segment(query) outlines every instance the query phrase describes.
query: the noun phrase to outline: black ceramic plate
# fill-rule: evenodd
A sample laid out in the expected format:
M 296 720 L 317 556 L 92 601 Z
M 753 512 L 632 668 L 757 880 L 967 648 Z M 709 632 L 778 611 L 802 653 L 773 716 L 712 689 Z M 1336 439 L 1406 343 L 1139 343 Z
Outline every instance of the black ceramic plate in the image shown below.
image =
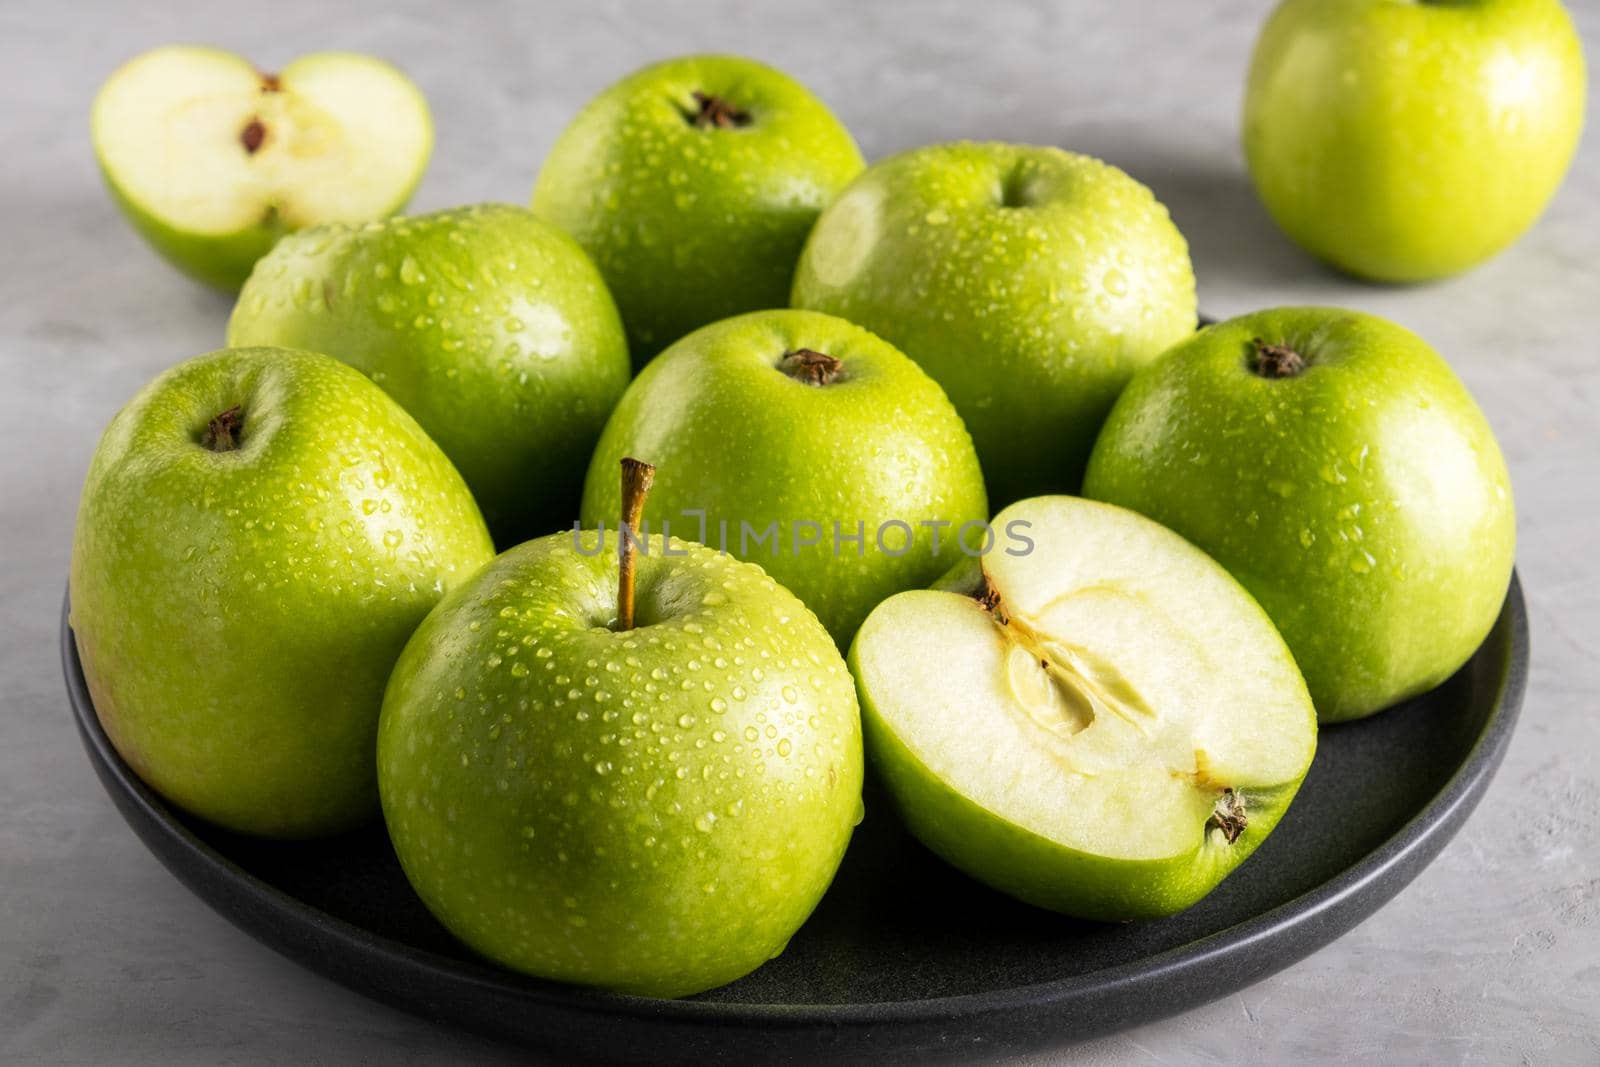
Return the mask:
M 94 713 L 65 613 L 60 637 L 66 683 L 79 730 L 98 775 L 135 832 L 181 881 L 225 917 L 275 950 L 351 988 L 407 1010 L 556 1054 L 588 1058 L 715 1061 L 848 1059 L 907 1060 L 1019 1050 L 1079 1039 L 1165 1016 L 1239 989 L 1311 953 L 1358 923 L 1408 883 L 1435 856 L 1476 805 L 1503 755 L 1523 696 L 1528 656 L 1527 615 L 1515 578 L 1500 618 L 1484 645 L 1458 674 L 1434 692 L 1367 720 L 1324 729 L 1311 773 L 1286 817 L 1259 851 L 1202 903 L 1173 918 L 1121 926 L 1079 922 L 1013 902 L 945 866 L 905 834 L 886 800 L 868 786 L 867 815 L 825 900 L 781 956 L 733 985 L 681 1002 L 624 997 L 526 979 L 479 961 L 434 922 L 408 887 L 380 825 L 325 843 L 281 844 L 240 837 L 178 814 L 142 783 L 112 749 Z

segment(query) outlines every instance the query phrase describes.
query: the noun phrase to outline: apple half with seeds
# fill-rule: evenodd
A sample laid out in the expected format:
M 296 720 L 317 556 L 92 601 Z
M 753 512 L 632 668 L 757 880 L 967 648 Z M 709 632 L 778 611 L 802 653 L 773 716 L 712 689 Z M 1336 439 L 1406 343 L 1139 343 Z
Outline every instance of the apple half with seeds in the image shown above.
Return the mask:
M 232 52 L 197 46 L 166 46 L 144 53 L 122 66 L 101 87 L 91 111 L 91 132 L 95 153 L 112 194 L 139 233 L 181 270 L 204 283 L 235 291 L 281 234 L 324 222 L 358 223 L 387 217 L 403 207 L 423 175 L 434 137 L 428 107 L 419 89 L 399 71 L 381 60 L 353 53 L 329 52 L 303 56 L 276 74 L 265 74 Z
M 1317 722 L 1308 691 L 1284 642 L 1255 601 L 1222 567 L 1173 532 L 1130 511 L 1076 497 L 1029 498 L 1002 511 L 992 525 L 1008 533 L 1009 548 L 965 561 L 933 589 L 903 592 L 881 603 L 862 625 L 849 655 L 861 698 L 868 752 L 913 833 L 942 858 L 997 889 L 1038 906 L 1090 919 L 1125 920 L 1172 914 L 1200 900 L 1264 840 L 1296 794 L 1315 753 Z

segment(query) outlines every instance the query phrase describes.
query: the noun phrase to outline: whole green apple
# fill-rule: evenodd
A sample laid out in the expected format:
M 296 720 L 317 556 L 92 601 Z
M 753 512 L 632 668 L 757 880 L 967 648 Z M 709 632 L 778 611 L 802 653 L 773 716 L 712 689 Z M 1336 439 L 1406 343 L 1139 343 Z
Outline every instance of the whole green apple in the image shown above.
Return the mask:
M 793 305 L 840 315 L 881 335 L 920 364 L 944 389 L 971 431 L 992 500 L 998 504 L 1039 493 L 1076 489 L 1097 429 L 1133 372 L 1196 328 L 1195 280 L 1184 239 L 1150 191 L 1112 165 L 1050 147 L 961 143 L 921 147 L 873 165 L 822 215 L 806 246 L 794 279 Z
M 328 52 L 301 57 L 276 74 L 265 74 L 232 52 L 196 46 L 166 46 L 146 52 L 120 67 L 99 90 L 90 118 L 94 151 L 113 197 L 140 234 L 177 267 L 198 280 L 225 290 L 236 290 L 281 234 L 325 222 L 360 223 L 401 210 L 421 178 L 431 153 L 434 134 L 426 101 L 414 84 L 386 62 L 354 53 Z
M 587 526 L 613 522 L 620 506 L 615 471 L 622 456 L 636 456 L 659 466 L 661 473 L 644 515 L 657 532 L 667 528 L 759 564 L 814 611 L 843 648 L 873 605 L 894 592 L 927 584 L 962 557 L 963 540 L 976 548 L 989 536 L 980 528 L 988 514 L 981 472 L 962 421 L 934 381 L 892 346 L 850 322 L 814 312 L 779 310 L 751 313 L 702 328 L 670 347 L 641 372 L 617 406 L 596 449 L 584 491 L 582 521 Z
M 1419 282 L 1466 270 L 1510 245 L 1537 219 L 1562 182 L 1582 130 L 1586 95 L 1585 65 L 1579 38 L 1559 0 L 1285 0 L 1272 15 L 1256 45 L 1244 107 L 1244 146 L 1252 178 L 1266 207 L 1285 232 L 1308 251 L 1346 272 L 1379 282 Z
M 982 881 L 1033 904 L 1092 919 L 1125 920 L 1170 914 L 1198 901 L 1254 851 L 1281 818 L 1310 766 L 1316 743 L 1316 713 L 1289 651 L 1259 606 L 1221 567 L 1168 529 L 1121 508 L 1060 496 L 1027 499 L 1003 510 L 994 522 L 1010 534 L 1007 548 L 960 564 L 936 589 L 903 592 L 877 606 L 860 630 L 849 657 L 860 691 L 869 754 L 913 832 L 940 855 Z
M 1204 330 L 1135 377 L 1108 419 L 1089 464 L 1084 494 L 1137 510 L 1179 532 L 1226 567 L 1258 600 L 1288 642 L 1324 722 L 1362 717 L 1440 684 L 1470 657 L 1497 619 L 1514 565 L 1515 521 L 1508 472 L 1490 427 L 1469 393 L 1438 354 L 1413 333 L 1376 317 L 1330 308 L 1290 308 L 1254 313 Z
M 859 716 L 849 673 L 827 633 L 801 602 L 752 565 L 688 542 L 624 535 L 637 560 L 620 562 L 618 533 L 589 530 L 551 535 L 512 549 L 451 595 L 423 622 L 401 657 L 386 695 L 378 743 L 378 774 L 387 824 L 402 866 L 424 903 L 454 933 L 483 955 L 530 975 L 652 996 L 683 996 L 733 981 L 780 952 L 828 887 L 861 814 L 862 759 Z M 625 567 L 637 581 L 626 611 L 618 572 Z
M 702 55 L 673 59 L 641 69 L 604 91 L 586 106 L 555 143 L 537 179 L 531 205 L 537 215 L 569 231 L 594 258 L 620 306 L 636 365 L 641 365 L 668 344 L 702 325 L 743 312 L 786 305 L 796 258 L 818 214 L 864 166 L 860 152 L 846 129 L 805 87 L 771 67 L 739 57 Z
M 98 443 L 84 487 L 70 562 L 71 625 L 98 716 L 116 749 L 144 780 L 179 807 L 232 830 L 277 837 L 315 836 L 350 829 L 378 811 L 373 752 L 384 686 L 406 639 L 444 592 L 476 572 L 494 553 L 480 514 L 455 469 L 413 419 L 361 375 L 324 355 L 256 347 L 219 351 L 184 362 L 151 382 L 116 416 Z
M 631 368 L 615 304 L 593 265 L 577 244 L 524 209 L 505 205 L 480 205 L 354 227 L 324 227 L 284 239 L 260 265 L 242 291 L 229 325 L 230 345 L 275 344 L 326 352 L 366 373 L 419 421 L 461 471 L 501 545 L 568 525 L 575 517 L 584 469 L 606 419 L 628 382 Z

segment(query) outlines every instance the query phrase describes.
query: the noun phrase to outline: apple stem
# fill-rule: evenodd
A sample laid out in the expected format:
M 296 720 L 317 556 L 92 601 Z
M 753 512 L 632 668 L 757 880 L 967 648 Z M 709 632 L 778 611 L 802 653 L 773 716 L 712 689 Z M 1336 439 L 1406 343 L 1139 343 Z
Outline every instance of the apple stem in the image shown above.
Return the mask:
M 843 362 L 835 357 L 807 348 L 799 348 L 785 353 L 777 368 L 794 380 L 818 387 L 830 385 L 842 376 Z
M 712 126 L 723 129 L 749 125 L 752 120 L 750 113 L 717 96 L 699 91 L 694 91 L 692 96 L 698 107 L 698 111 L 689 117 L 692 124 L 698 127 Z
M 243 419 L 241 406 L 236 405 L 223 411 L 210 419 L 201 439 L 202 446 L 214 452 L 228 452 L 238 448 Z
M 995 617 L 996 621 L 1003 626 L 1009 621 L 1003 609 L 998 591 L 994 586 L 985 571 L 980 570 L 981 586 L 974 596 L 981 607 Z
M 1305 370 L 1306 362 L 1302 356 L 1287 344 L 1270 343 L 1258 337 L 1252 341 L 1255 350 L 1252 368 L 1257 375 L 1273 380 L 1297 376 Z
M 617 605 L 617 631 L 624 632 L 634 629 L 635 607 L 635 569 L 638 540 L 634 533 L 640 525 L 645 499 L 653 483 L 655 467 L 643 461 L 625 456 L 621 461 L 621 525 L 619 531 L 619 579 Z

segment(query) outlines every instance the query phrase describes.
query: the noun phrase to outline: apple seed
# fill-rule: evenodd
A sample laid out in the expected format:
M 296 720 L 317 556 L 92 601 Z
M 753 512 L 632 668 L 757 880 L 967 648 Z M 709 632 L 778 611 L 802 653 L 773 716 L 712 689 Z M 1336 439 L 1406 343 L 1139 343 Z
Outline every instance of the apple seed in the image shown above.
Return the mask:
M 265 138 L 266 128 L 259 118 L 253 117 L 241 132 L 240 139 L 247 153 L 252 155 L 259 149 Z

